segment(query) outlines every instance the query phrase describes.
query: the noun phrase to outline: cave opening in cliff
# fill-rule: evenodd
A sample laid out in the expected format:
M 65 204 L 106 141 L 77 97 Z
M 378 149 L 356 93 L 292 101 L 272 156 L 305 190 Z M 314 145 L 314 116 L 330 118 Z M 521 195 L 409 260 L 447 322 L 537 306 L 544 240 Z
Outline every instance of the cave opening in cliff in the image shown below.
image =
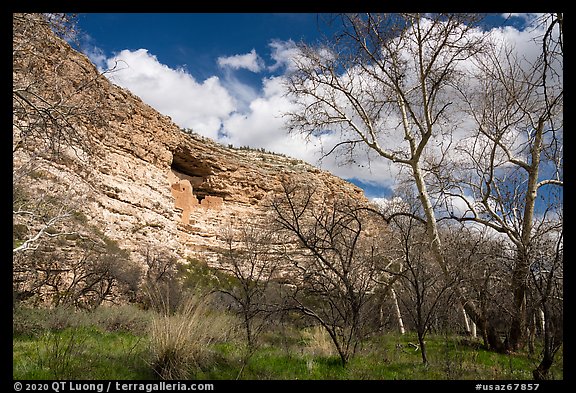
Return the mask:
M 172 152 L 173 156 L 171 167 L 172 172 L 180 179 L 188 179 L 193 188 L 194 193 L 200 202 L 207 196 L 220 196 L 224 198 L 227 194 L 226 192 L 215 190 L 209 180 L 211 177 L 216 176 L 215 170 L 210 164 L 209 160 L 205 157 L 204 159 L 197 157 L 186 147 L 179 147 Z
M 185 148 L 177 148 L 173 153 L 173 158 L 171 168 L 173 170 L 193 178 L 203 179 L 213 175 L 213 169 L 206 161 L 193 156 L 189 150 Z

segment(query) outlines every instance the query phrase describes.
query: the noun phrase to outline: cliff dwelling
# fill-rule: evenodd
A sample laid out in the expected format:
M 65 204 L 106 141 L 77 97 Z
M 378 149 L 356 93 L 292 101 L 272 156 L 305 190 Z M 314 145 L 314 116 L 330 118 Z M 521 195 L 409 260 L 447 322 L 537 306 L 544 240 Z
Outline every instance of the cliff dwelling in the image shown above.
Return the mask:
M 189 224 L 189 218 L 190 214 L 195 208 L 200 207 L 207 209 L 220 209 L 223 202 L 223 198 L 219 196 L 206 195 L 201 200 L 194 194 L 192 185 L 189 179 L 181 179 L 171 169 L 168 175 L 169 182 L 171 183 L 171 192 L 174 198 L 174 208 L 182 210 L 181 222 L 185 224 Z
M 181 222 L 185 224 L 189 224 L 190 213 L 195 209 L 199 207 L 206 209 L 220 209 L 223 202 L 223 197 L 221 192 L 215 192 L 211 190 L 206 178 L 213 174 L 211 168 L 198 160 L 194 160 L 186 151 L 175 151 L 173 158 L 173 162 L 168 173 L 168 179 L 174 199 L 174 207 L 182 211 Z

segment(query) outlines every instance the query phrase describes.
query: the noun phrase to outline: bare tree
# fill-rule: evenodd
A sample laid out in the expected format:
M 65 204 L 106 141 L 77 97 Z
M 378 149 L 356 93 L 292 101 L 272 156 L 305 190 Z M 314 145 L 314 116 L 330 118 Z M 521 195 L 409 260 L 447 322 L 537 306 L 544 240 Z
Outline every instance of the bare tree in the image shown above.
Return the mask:
M 325 154 L 341 151 L 351 160 L 361 149 L 408 170 L 416 188 L 430 248 L 435 261 L 449 283 L 452 278 L 443 254 L 432 197 L 428 190 L 429 174 L 443 163 L 451 144 L 451 136 L 459 123 L 452 101 L 457 85 L 466 79 L 460 64 L 484 49 L 484 36 L 474 29 L 475 23 L 474 16 L 447 14 L 438 15 L 402 14 L 380 15 L 341 15 L 342 28 L 334 43 L 319 47 L 311 47 L 301 43 L 299 56 L 294 59 L 295 70 L 288 79 L 287 87 L 298 108 L 288 114 L 289 128 L 310 138 L 321 133 L 339 134 L 339 142 Z M 468 301 L 463 290 L 455 286 L 457 295 L 467 312 L 477 324 L 487 324 L 486 319 L 473 303 Z M 423 165 L 425 157 L 437 156 L 435 167 L 431 168 Z M 495 341 L 492 346 L 502 347 Z
M 449 178 L 464 172 L 465 177 L 458 177 L 447 182 L 445 178 L 437 180 L 443 193 L 451 198 L 458 198 L 467 207 L 457 219 L 462 222 L 474 221 L 506 235 L 514 245 L 516 254 L 511 281 L 511 287 L 514 299 L 514 307 L 507 344 L 508 349 L 517 350 L 525 345 L 527 330 L 527 290 L 531 259 L 532 242 L 539 234 L 540 225 L 561 206 L 554 205 L 549 195 L 555 192 L 550 188 L 563 186 L 562 162 L 563 158 L 563 84 L 562 80 L 563 62 L 562 14 L 546 15 L 542 20 L 541 55 L 532 61 L 521 56 L 510 46 L 496 44 L 482 54 L 475 57 L 478 70 L 474 78 L 476 82 L 461 90 L 461 97 L 468 107 L 463 111 L 472 117 L 477 127 L 477 132 L 458 146 L 457 150 L 470 159 L 467 170 L 450 173 Z
M 253 221 L 234 226 L 230 225 L 223 233 L 222 237 L 227 247 L 222 250 L 219 257 L 220 268 L 230 274 L 230 279 L 220 280 L 216 291 L 229 297 L 233 302 L 232 307 L 241 318 L 246 340 L 246 345 L 242 360 L 242 366 L 237 376 L 238 380 L 246 366 L 258 347 L 258 338 L 271 321 L 273 314 L 281 310 L 278 304 L 271 304 L 268 299 L 270 285 L 278 272 L 280 254 L 275 248 L 278 242 L 277 237 L 265 223 Z
M 535 290 L 535 296 L 536 301 L 535 308 L 541 310 L 543 343 L 542 359 L 537 368 L 533 371 L 534 379 L 538 380 L 549 379 L 549 371 L 554 362 L 555 355 L 563 344 L 563 238 L 563 230 L 561 224 L 554 223 L 545 234 L 541 236 L 535 241 L 534 248 L 531 253 L 533 261 L 530 270 L 531 281 Z
M 371 311 L 373 306 L 375 284 L 383 254 L 382 238 L 375 231 L 366 218 L 366 213 L 356 201 L 347 198 L 343 195 L 325 195 L 321 197 L 313 188 L 293 186 L 284 181 L 282 194 L 273 201 L 272 206 L 276 222 L 280 227 L 298 247 L 285 253 L 289 261 L 291 290 L 288 291 L 292 303 L 291 307 L 310 317 L 323 327 L 330 336 L 344 367 L 357 350 L 361 340 L 370 332 L 371 318 L 377 318 L 377 313 Z
M 68 219 L 72 216 L 73 211 L 65 208 L 62 205 L 59 210 L 55 212 L 51 217 L 42 217 L 39 213 L 32 210 L 26 210 L 19 208 L 13 211 L 14 224 L 12 229 L 19 228 L 19 234 L 15 234 L 13 248 L 13 253 L 18 253 L 24 251 L 36 249 L 41 242 L 46 237 L 52 237 L 70 235 L 73 233 L 54 231 L 54 229 L 59 223 Z M 28 227 L 21 222 L 28 221 L 36 221 L 42 222 L 33 235 L 23 240 L 17 239 L 18 237 L 22 238 L 24 234 L 28 232 Z
M 61 159 L 66 156 L 73 155 L 75 159 L 86 162 L 94 150 L 93 137 L 87 130 L 88 123 L 92 128 L 104 124 L 104 119 L 97 106 L 104 101 L 99 98 L 100 91 L 95 88 L 102 74 L 85 72 L 78 64 L 69 60 L 61 40 L 54 32 L 67 38 L 75 35 L 75 20 L 73 15 L 63 14 L 13 14 L 13 153 L 22 148 L 36 151 L 52 159 Z M 70 78 L 70 73 L 76 73 L 79 78 Z M 90 101 L 86 99 L 87 92 L 91 97 Z
M 401 301 L 416 329 L 423 363 L 428 364 L 427 350 L 425 338 L 430 329 L 431 323 L 437 314 L 441 306 L 445 306 L 453 294 L 450 289 L 457 281 L 448 282 L 445 280 L 430 254 L 425 232 L 426 227 L 414 217 L 414 212 L 410 212 L 409 205 L 406 201 L 404 205 L 408 210 L 406 215 L 398 215 L 398 210 L 387 212 L 382 212 L 388 216 L 395 215 L 391 222 L 391 230 L 396 241 L 395 258 L 398 262 L 394 269 L 385 269 L 390 275 L 398 277 L 403 290 L 400 296 Z M 403 198 L 404 202 L 410 198 Z
M 75 215 L 72 221 L 65 223 L 71 232 L 67 235 L 50 238 L 34 247 L 23 250 L 15 255 L 13 262 L 13 281 L 15 300 L 27 300 L 35 304 L 52 306 L 69 305 L 74 307 L 91 309 L 105 302 L 115 303 L 120 299 L 130 301 L 135 299 L 141 278 L 141 270 L 138 264 L 130 260 L 129 253 L 121 248 L 113 241 L 85 222 L 80 215 Z
M 73 40 L 76 34 L 76 15 L 58 13 L 40 14 L 14 13 L 13 18 L 13 208 L 13 221 L 37 222 L 34 229 L 28 224 L 27 237 L 13 248 L 15 253 L 37 246 L 47 237 L 59 235 L 52 230 L 59 224 L 68 221 L 73 213 L 69 208 L 55 209 L 49 214 L 44 210 L 36 211 L 30 209 L 31 203 L 23 209 L 20 196 L 21 191 L 28 188 L 28 184 L 36 182 L 40 173 L 48 173 L 48 167 L 63 163 L 74 170 L 80 180 L 87 176 L 92 158 L 100 151 L 94 142 L 98 132 L 106 122 L 106 114 L 102 110 L 104 90 L 99 88 L 104 77 L 93 68 L 87 69 L 85 65 L 69 58 L 73 51 L 62 39 Z M 37 199 L 54 199 L 58 196 L 44 193 Z
M 54 280 L 59 280 L 63 271 L 54 252 L 54 258 L 45 260 L 40 256 L 48 250 L 55 250 L 55 246 L 60 242 L 65 242 L 67 238 L 78 238 L 81 233 L 86 233 L 81 227 L 83 217 L 79 212 L 78 200 L 68 193 L 62 192 L 62 194 L 35 187 L 26 187 L 23 181 L 15 181 L 13 185 L 13 275 L 15 300 L 22 300 L 33 297 L 37 297 L 42 290 Z M 35 167 L 34 176 L 45 176 L 45 172 Z M 27 176 L 24 180 L 32 178 Z
M 76 307 L 92 309 L 106 302 L 117 303 L 120 298 L 130 301 L 134 299 L 140 284 L 142 270 L 139 265 L 130 260 L 128 252 L 119 247 L 117 243 L 104 236 L 99 238 L 79 239 L 75 243 L 75 248 L 79 248 L 83 251 L 76 260 L 69 260 L 62 264 L 68 270 L 63 281 L 64 287 L 58 292 L 58 304 L 71 304 Z
M 169 314 L 176 311 L 182 305 L 184 288 L 180 279 L 178 268 L 179 265 L 176 257 L 171 250 L 163 249 L 149 245 L 146 250 L 145 259 L 144 261 L 146 270 L 142 286 L 144 295 L 138 300 L 146 306 L 165 314 Z
M 107 117 L 102 109 L 104 89 L 99 88 L 104 77 L 93 68 L 69 57 L 75 52 L 61 38 L 70 39 L 75 36 L 75 17 L 68 14 L 30 14 L 14 13 L 13 18 L 13 259 L 14 290 L 17 298 L 36 298 L 53 304 L 66 303 L 89 307 L 111 300 L 122 292 L 133 292 L 140 278 L 128 258 L 125 264 L 115 265 L 116 261 L 127 258 L 121 249 L 87 223 L 82 212 L 91 195 L 84 192 L 92 186 L 84 180 L 89 176 L 91 159 L 99 152 L 94 141 Z M 62 163 L 71 169 L 73 180 L 61 178 Z
M 70 65 L 65 56 L 57 57 L 59 39 L 52 31 L 56 32 L 61 36 L 69 37 L 74 34 L 74 17 L 66 14 L 13 14 L 13 151 L 14 155 L 13 176 L 13 223 L 16 230 L 12 252 L 19 261 L 29 254 L 24 251 L 38 249 L 48 239 L 73 235 L 66 225 L 72 222 L 79 209 L 72 200 L 62 201 L 67 197 L 36 188 L 36 195 L 31 195 L 29 184 L 33 184 L 40 178 L 48 174 L 46 167 L 52 165 L 41 158 L 61 158 L 72 151 L 76 157 L 84 158 L 91 150 L 90 134 L 85 133 L 81 123 L 85 121 L 98 121 L 101 115 L 79 99 L 78 93 L 92 85 L 92 77 L 87 81 L 72 81 L 66 73 Z
M 228 247 L 220 255 L 221 268 L 231 274 L 235 280 L 221 283 L 219 291 L 231 297 L 239 308 L 239 314 L 242 318 L 246 338 L 248 353 L 252 353 L 256 345 L 257 338 L 266 324 L 266 317 L 275 310 L 266 301 L 265 297 L 270 283 L 277 273 L 279 258 L 279 253 L 273 249 L 277 242 L 273 233 L 260 224 L 246 223 L 238 228 L 229 227 L 222 237 Z
M 493 342 L 502 342 L 502 349 L 505 349 L 502 338 L 506 335 L 509 324 L 508 320 L 513 308 L 510 294 L 510 275 L 513 265 L 513 249 L 507 239 L 482 226 L 470 226 L 446 221 L 446 227 L 441 231 L 446 259 L 456 280 L 465 291 L 468 301 L 474 302 L 485 317 L 484 323 L 476 325 L 486 348 L 490 348 Z M 463 322 L 466 324 L 467 315 L 465 313 Z

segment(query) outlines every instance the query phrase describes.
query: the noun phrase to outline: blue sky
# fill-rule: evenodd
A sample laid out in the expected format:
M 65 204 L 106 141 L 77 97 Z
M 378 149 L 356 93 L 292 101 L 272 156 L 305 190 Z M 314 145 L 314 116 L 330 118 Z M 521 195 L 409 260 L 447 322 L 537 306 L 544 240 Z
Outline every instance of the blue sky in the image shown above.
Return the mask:
M 102 71 L 117 64 L 119 71 L 108 75 L 113 82 L 128 89 L 180 125 L 225 144 L 263 148 L 302 159 L 355 183 L 364 189 L 368 197 L 389 197 L 392 193 L 397 173 L 389 164 L 382 161 L 360 162 L 355 166 L 342 166 L 334 159 L 319 161 L 321 145 L 309 144 L 284 130 L 279 113 L 288 107 L 282 91 L 282 76 L 290 68 L 290 57 L 294 55 L 294 43 L 302 40 L 309 43 L 319 40 L 323 34 L 329 34 L 323 21 L 327 15 L 310 13 L 260 14 L 193 13 L 185 14 L 142 14 L 138 13 L 110 14 L 93 13 L 78 15 L 81 48 Z M 530 37 L 525 28 L 531 14 L 522 14 L 507 19 L 498 13 L 487 19 L 491 27 L 509 26 L 503 32 L 522 47 Z
M 207 13 L 169 14 L 137 14 L 79 14 L 79 24 L 81 29 L 92 37 L 94 44 L 108 54 L 127 49 L 133 50 L 145 48 L 158 57 L 160 62 L 174 68 L 185 66 L 194 77 L 204 79 L 220 72 L 216 62 L 218 57 L 247 53 L 254 49 L 263 57 L 270 53 L 268 45 L 272 40 L 300 40 L 311 41 L 320 37 L 315 14 L 213 14 Z

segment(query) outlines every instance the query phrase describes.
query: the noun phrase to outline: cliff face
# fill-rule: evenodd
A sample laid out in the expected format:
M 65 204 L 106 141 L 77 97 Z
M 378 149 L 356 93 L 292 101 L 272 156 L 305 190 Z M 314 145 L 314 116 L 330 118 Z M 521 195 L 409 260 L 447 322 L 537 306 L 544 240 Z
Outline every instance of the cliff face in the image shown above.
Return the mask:
M 14 86 L 29 86 L 34 78 L 42 80 L 43 90 L 58 92 L 72 104 L 85 109 L 83 117 L 79 115 L 74 118 L 74 128 L 90 139 L 90 143 L 65 150 L 57 160 L 43 152 L 31 133 L 25 133 L 33 122 L 15 111 L 13 133 L 13 167 L 15 171 L 33 160 L 51 164 L 43 166 L 42 175 L 26 178 L 29 190 L 36 192 L 49 189 L 58 190 L 72 200 L 81 200 L 79 208 L 90 223 L 131 253 L 133 259 L 142 261 L 148 249 L 165 250 L 183 259 L 189 256 L 217 265 L 217 250 L 224 246 L 219 236 L 227 226 L 265 216 L 267 203 L 281 188 L 281 180 L 315 186 L 320 194 L 338 195 L 342 194 L 365 200 L 363 192 L 355 186 L 326 172 L 294 159 L 256 151 L 231 149 L 202 137 L 185 133 L 167 117 L 160 114 L 131 93 L 114 85 L 98 72 L 88 58 L 72 49 L 67 43 L 53 35 L 48 28 L 38 28 L 33 34 L 42 44 L 26 55 L 34 59 L 34 73 L 25 67 L 14 66 Z M 14 46 L 22 45 L 29 37 L 14 34 Z M 97 121 L 88 121 L 88 114 L 98 114 Z

